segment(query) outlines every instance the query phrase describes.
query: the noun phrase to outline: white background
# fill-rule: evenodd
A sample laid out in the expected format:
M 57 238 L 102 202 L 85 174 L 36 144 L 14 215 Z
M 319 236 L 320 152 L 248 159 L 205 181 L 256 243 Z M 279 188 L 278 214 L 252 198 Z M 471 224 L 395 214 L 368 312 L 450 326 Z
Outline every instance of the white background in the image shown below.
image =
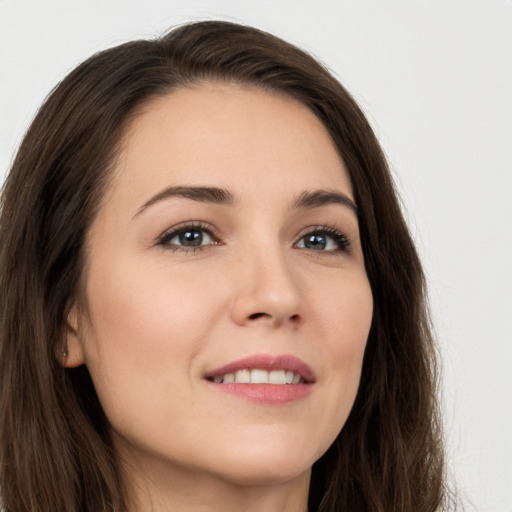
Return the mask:
M 208 0 L 96 0 L 92 1 L 0 0 L 0 182 L 6 173 L 15 150 L 37 107 L 53 86 L 79 62 L 100 49 L 137 37 L 158 35 L 171 26 L 193 19 L 220 18 L 252 24 L 274 33 L 306 49 L 326 63 L 355 96 L 368 115 L 388 155 L 429 277 L 432 307 L 444 364 L 444 400 L 450 464 L 466 509 L 487 512 L 512 512 L 512 198 L 512 0 Z

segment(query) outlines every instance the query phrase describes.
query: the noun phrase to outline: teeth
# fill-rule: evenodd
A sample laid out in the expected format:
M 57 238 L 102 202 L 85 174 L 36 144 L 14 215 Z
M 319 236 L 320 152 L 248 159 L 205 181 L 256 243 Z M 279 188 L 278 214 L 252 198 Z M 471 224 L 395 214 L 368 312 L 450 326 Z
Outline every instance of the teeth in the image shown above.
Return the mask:
M 237 371 L 234 373 L 228 373 L 224 375 L 215 376 L 211 380 L 216 383 L 242 383 L 263 384 L 267 383 L 281 385 L 289 385 L 302 383 L 304 382 L 300 375 L 292 371 L 278 370 L 267 371 L 262 369 L 243 369 Z
M 251 372 L 251 383 L 255 384 L 259 384 L 268 383 L 269 381 L 269 374 L 267 371 L 258 369 L 252 369 Z
M 279 370 L 277 371 L 271 371 L 269 374 L 269 383 L 274 384 L 286 384 L 286 381 L 285 374 L 284 370 Z
M 223 380 L 224 383 L 231 383 L 235 382 L 235 374 L 231 373 L 227 373 L 229 374 L 225 374 Z
M 240 370 L 235 373 L 235 382 L 240 383 L 250 383 L 252 379 L 251 378 L 251 373 L 249 370 L 243 369 L 244 370 Z

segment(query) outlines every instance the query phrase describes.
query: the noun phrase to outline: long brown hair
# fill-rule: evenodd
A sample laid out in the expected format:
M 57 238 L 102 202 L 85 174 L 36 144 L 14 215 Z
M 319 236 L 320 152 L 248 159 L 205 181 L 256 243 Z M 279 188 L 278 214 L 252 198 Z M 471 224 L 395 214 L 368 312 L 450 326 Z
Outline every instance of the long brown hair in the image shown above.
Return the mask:
M 421 265 L 405 223 L 383 153 L 367 120 L 348 92 L 314 58 L 282 40 L 254 28 L 218 21 L 182 25 L 161 38 L 128 43 L 96 54 L 72 71 L 46 99 L 26 135 L 3 188 L 0 224 L 0 294 L 3 302 L 0 314 L 0 487 L 5 508 L 11 512 L 99 512 L 126 509 L 108 425 L 85 367 L 67 371 L 58 361 L 65 334 L 67 307 L 79 291 L 78 284 L 84 262 L 84 241 L 111 174 L 111 168 L 126 124 L 136 107 L 150 98 L 207 80 L 234 82 L 280 92 L 308 106 L 325 125 L 349 171 L 358 208 L 361 238 L 367 272 L 374 298 L 374 315 L 364 360 L 360 386 L 351 414 L 335 442 L 313 467 L 309 501 L 310 511 L 432 512 L 445 509 L 444 468 L 436 392 L 437 379 L 435 357 L 425 299 L 425 285 Z

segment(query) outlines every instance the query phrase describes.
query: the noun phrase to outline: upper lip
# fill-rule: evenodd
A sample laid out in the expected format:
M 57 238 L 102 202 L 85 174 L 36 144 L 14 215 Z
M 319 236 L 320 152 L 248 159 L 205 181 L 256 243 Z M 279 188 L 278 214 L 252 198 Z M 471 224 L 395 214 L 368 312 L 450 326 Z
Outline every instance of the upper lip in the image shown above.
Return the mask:
M 316 379 L 315 375 L 311 367 L 306 363 L 295 356 L 286 354 L 282 355 L 256 354 L 229 363 L 223 366 L 207 372 L 204 376 L 207 379 L 222 375 L 229 373 L 234 373 L 239 370 L 248 369 L 261 369 L 269 371 L 276 370 L 292 371 L 300 375 L 306 383 L 313 383 Z

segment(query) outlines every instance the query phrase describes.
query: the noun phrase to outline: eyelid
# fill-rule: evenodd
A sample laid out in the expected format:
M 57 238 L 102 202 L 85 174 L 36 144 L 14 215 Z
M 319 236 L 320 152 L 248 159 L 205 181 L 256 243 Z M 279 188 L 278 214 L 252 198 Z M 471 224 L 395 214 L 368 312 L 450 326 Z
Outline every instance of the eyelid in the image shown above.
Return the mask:
M 154 245 L 167 246 L 167 242 L 180 233 L 189 229 L 201 230 L 207 233 L 214 240 L 215 244 L 210 244 L 203 246 L 190 247 L 184 246 L 176 246 L 176 248 L 180 248 L 183 250 L 196 250 L 204 248 L 210 245 L 220 245 L 221 243 L 218 233 L 215 227 L 210 224 L 203 221 L 184 221 L 167 229 L 156 238 Z
M 332 238 L 337 245 L 340 245 L 340 240 L 343 246 L 335 250 L 317 251 L 319 250 L 309 249 L 310 250 L 316 253 L 335 254 L 341 252 L 345 252 L 349 250 L 351 245 L 351 239 L 346 232 L 328 224 L 321 225 L 315 225 L 304 228 L 298 236 L 294 246 L 296 247 L 299 242 L 307 235 L 317 233 L 323 233 Z M 308 250 L 308 248 L 303 249 Z

